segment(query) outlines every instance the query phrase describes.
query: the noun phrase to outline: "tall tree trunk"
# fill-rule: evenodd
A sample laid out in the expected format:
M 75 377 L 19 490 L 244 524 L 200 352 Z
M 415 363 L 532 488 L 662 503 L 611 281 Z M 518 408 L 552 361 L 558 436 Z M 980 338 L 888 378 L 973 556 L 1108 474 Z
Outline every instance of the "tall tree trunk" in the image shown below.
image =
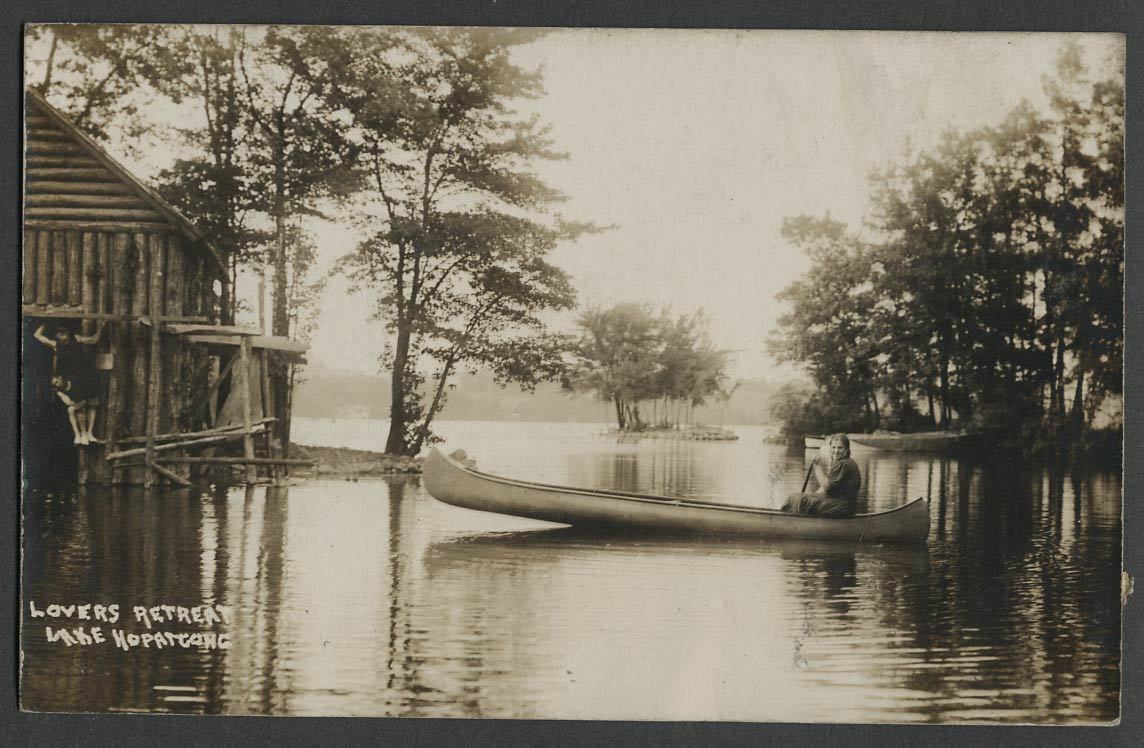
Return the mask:
M 391 381 L 390 427 L 385 448 L 386 453 L 398 455 L 405 454 L 406 413 L 405 406 L 405 385 L 404 376 L 408 360 L 411 335 L 410 324 L 406 321 L 401 319 L 398 323 L 397 338 L 395 344 Z
M 49 93 L 52 82 L 54 63 L 54 58 L 56 53 L 58 42 L 58 35 L 53 31 L 52 38 L 47 59 L 44 78 L 41 84 L 40 89 L 41 93 L 46 97 Z
M 614 395 L 613 398 L 616 414 L 618 427 L 620 430 L 624 430 L 626 425 L 624 415 L 624 406 L 622 400 L 619 395 Z
M 1074 393 L 1070 420 L 1073 436 L 1079 436 L 1085 424 L 1085 419 L 1083 403 L 1083 397 L 1085 374 L 1084 367 L 1078 366 L 1078 371 L 1076 385 Z
M 275 199 L 275 233 L 273 306 L 272 319 L 272 335 L 290 337 L 288 304 L 285 209 L 285 199 L 281 186 Z M 290 418 L 289 410 L 290 388 L 289 365 L 277 355 L 271 358 L 270 373 L 274 415 L 278 419 L 273 424 L 274 440 L 279 444 L 284 456 L 289 454 Z

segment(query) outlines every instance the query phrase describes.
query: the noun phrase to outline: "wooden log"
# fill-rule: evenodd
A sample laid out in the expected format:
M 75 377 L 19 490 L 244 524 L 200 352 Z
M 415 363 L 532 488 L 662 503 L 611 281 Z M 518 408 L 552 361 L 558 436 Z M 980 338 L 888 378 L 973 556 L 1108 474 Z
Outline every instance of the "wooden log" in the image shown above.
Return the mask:
M 149 323 L 149 317 L 136 315 L 130 313 L 124 314 L 101 312 L 86 312 L 81 306 L 59 305 L 30 305 L 24 304 L 21 312 L 26 316 L 88 320 L 100 320 L 120 322 L 140 322 Z M 163 323 L 195 324 L 207 322 L 206 318 L 185 316 L 169 317 L 160 317 L 160 329 L 163 334 L 169 334 L 163 328 Z M 195 336 L 183 336 L 191 339 Z M 256 344 L 259 338 L 253 338 Z
M 111 256 L 113 240 L 112 236 L 104 232 L 99 232 L 97 236 L 97 250 L 99 258 L 100 275 L 98 285 L 98 301 L 96 311 L 100 313 L 111 313 L 113 308 L 113 300 L 112 289 L 114 269 Z
M 270 465 L 313 466 L 319 464 L 316 460 L 256 457 L 252 458 L 240 457 L 162 457 L 156 459 L 163 463 L 188 464 L 232 464 L 243 465 L 247 464 L 256 465 Z
M 251 353 L 249 338 L 243 337 L 240 346 L 240 400 L 243 419 L 244 433 L 243 442 L 244 456 L 251 459 L 255 456 L 252 436 L 251 397 L 250 367 Z M 257 477 L 257 471 L 255 466 L 249 464 L 246 469 L 246 483 L 253 483 Z
M 206 445 L 235 440 L 246 436 L 242 430 L 195 439 L 153 445 L 153 453 L 157 453 L 177 449 L 193 448 Z M 112 452 L 105 457 L 109 460 L 118 460 L 126 457 L 145 456 L 148 449 L 145 446 Z M 261 433 L 261 427 L 255 427 L 254 433 Z
M 141 317 L 149 313 L 149 303 L 148 299 L 150 271 L 149 267 L 148 240 L 148 235 L 136 234 L 132 240 L 134 250 L 135 266 L 134 281 L 131 305 L 131 313 Z
M 37 258 L 35 303 L 43 305 L 50 303 L 51 246 L 51 233 L 47 231 L 37 231 Z
M 179 422 L 181 413 L 189 403 L 188 384 L 184 369 L 184 362 L 186 345 L 175 336 L 165 345 L 164 370 L 164 406 L 162 423 L 172 430 L 186 428 L 187 424 Z M 164 315 L 182 315 L 182 294 L 185 281 L 179 239 L 173 235 L 168 234 L 162 237 L 166 245 L 166 262 L 164 300 Z
M 192 407 L 192 420 L 197 421 L 203 414 L 211 402 L 214 395 L 218 390 L 225 378 L 229 375 L 240 356 L 239 351 L 236 351 L 220 371 L 218 376 L 209 385 L 206 391 Z
M 38 264 L 37 257 L 37 232 L 33 230 L 26 230 L 23 237 L 22 280 L 22 304 L 36 303 L 36 276 Z
M 111 261 L 111 294 L 112 302 L 109 311 L 116 314 L 126 314 L 131 312 L 131 299 L 130 284 L 132 279 L 129 267 L 129 258 L 131 250 L 131 237 L 124 233 L 112 234 Z
M 269 353 L 263 349 L 258 352 L 261 393 L 262 416 L 273 416 L 273 401 L 271 397 L 271 384 L 269 374 Z M 266 429 L 266 452 L 272 459 L 281 457 L 280 451 L 274 437 L 273 429 Z M 281 466 L 271 466 L 270 471 L 272 479 L 277 482 L 283 478 Z
M 27 181 L 32 182 L 114 182 L 122 184 L 116 176 L 94 159 L 65 158 L 56 156 L 50 157 L 30 157 L 26 158 L 27 172 Z
M 66 304 L 67 292 L 67 249 L 65 232 L 53 232 L 52 237 L 52 264 L 50 300 L 52 304 L 61 305 Z
M 144 434 L 146 430 L 146 402 L 149 371 L 147 349 L 150 338 L 149 331 L 142 324 L 134 324 L 133 328 L 131 353 L 132 371 L 129 381 L 130 391 L 124 402 L 128 409 L 127 423 L 131 434 Z M 149 280 L 146 235 L 134 235 L 131 242 L 134 261 L 134 269 L 130 303 L 132 314 L 141 317 L 149 311 L 147 305 Z M 145 470 L 128 471 L 127 479 L 129 483 L 138 484 L 145 482 Z
M 99 271 L 96 250 L 96 235 L 90 232 L 85 232 L 80 235 L 81 253 L 81 293 L 80 306 L 87 312 L 98 313 L 96 306 L 96 276 Z M 83 321 L 83 331 L 86 336 L 94 333 L 94 322 L 89 319 Z
M 159 434 L 154 437 L 156 442 L 164 442 L 184 440 L 216 435 L 235 433 L 241 434 L 243 424 L 231 424 L 231 425 L 196 431 Z M 120 445 L 146 442 L 147 436 L 129 436 L 118 439 Z M 260 426 L 274 421 L 274 418 L 263 418 L 253 422 L 252 426 Z
M 118 437 L 120 433 L 126 389 L 125 379 L 128 374 L 127 360 L 129 332 L 125 324 L 120 323 L 109 325 L 105 333 L 110 343 L 111 349 L 116 358 L 115 364 L 109 375 L 104 432 L 106 443 L 105 448 L 107 452 L 115 451 Z M 117 476 L 113 476 L 112 480 L 113 484 Z
M 74 194 L 62 194 L 58 193 L 44 194 L 33 194 L 25 195 L 24 202 L 25 208 L 58 207 L 104 208 L 150 210 L 149 205 L 137 197 L 130 195 Z
M 150 339 L 148 349 L 149 366 L 147 390 L 147 436 L 145 460 L 148 467 L 154 467 L 154 435 L 159 433 L 161 401 L 160 403 L 163 353 L 162 349 L 159 318 L 163 311 L 162 304 L 166 246 L 163 235 L 152 235 L 149 239 L 149 253 L 151 260 L 151 268 L 149 288 L 149 299 L 151 320 Z M 153 485 L 154 477 L 153 472 L 147 472 L 144 478 L 144 486 Z
M 180 475 L 157 463 L 151 463 L 151 469 L 175 483 L 185 487 L 191 487 L 194 485 L 191 482 Z
M 162 219 L 160 214 L 151 209 L 66 207 L 46 207 L 26 206 L 24 210 L 25 218 L 31 220 L 45 220 L 52 219 L 57 220 L 98 221 L 102 220 L 113 221 L 126 221 L 155 222 Z
M 36 141 L 30 140 L 25 142 L 25 152 L 29 154 L 49 154 L 53 155 L 86 154 L 86 152 L 80 145 L 69 139 L 61 141 L 40 140 Z
M 26 183 L 25 190 L 28 195 L 40 195 L 44 194 L 59 195 L 116 195 L 137 197 L 137 193 L 131 186 L 118 182 L 70 181 L 30 180 Z
M 70 135 L 59 129 L 51 126 L 32 126 L 30 125 L 25 128 L 25 140 L 30 141 L 71 141 L 72 139 Z
M 63 230 L 99 231 L 130 234 L 145 233 L 162 233 L 169 232 L 172 228 L 170 224 L 153 221 L 118 221 L 96 220 L 87 221 L 69 220 L 30 219 L 25 218 L 24 227 L 48 231 Z
M 71 231 L 66 234 L 67 256 L 67 291 L 66 304 L 73 306 L 79 306 L 82 302 L 83 272 L 82 236 L 79 232 Z

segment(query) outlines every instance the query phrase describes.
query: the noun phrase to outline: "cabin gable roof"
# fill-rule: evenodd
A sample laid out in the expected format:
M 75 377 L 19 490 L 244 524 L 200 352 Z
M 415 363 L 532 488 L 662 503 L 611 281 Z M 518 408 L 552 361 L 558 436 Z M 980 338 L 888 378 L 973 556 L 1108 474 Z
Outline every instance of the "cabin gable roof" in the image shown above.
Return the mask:
M 108 224 L 123 223 L 165 225 L 176 231 L 210 255 L 219 271 L 225 275 L 226 269 L 217 251 L 207 240 L 203 232 L 174 207 L 117 161 L 61 112 L 49 103 L 39 91 L 28 87 L 25 100 L 25 158 L 24 223 L 43 221 L 62 224 L 79 220 L 102 220 Z

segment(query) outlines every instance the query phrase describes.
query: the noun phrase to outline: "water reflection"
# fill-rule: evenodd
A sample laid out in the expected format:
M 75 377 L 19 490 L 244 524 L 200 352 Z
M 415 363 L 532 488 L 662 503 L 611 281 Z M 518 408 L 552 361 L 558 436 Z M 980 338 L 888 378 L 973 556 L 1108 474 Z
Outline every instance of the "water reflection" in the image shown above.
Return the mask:
M 231 648 L 223 650 L 66 647 L 45 642 L 42 622 L 25 619 L 22 699 L 27 708 L 50 710 L 220 712 L 229 713 L 877 721 L 1109 721 L 1118 714 L 1120 476 L 925 456 L 861 453 L 864 507 L 882 510 L 921 494 L 932 502 L 929 547 L 811 542 L 771 542 L 590 532 L 457 509 L 430 500 L 415 479 L 352 483 L 333 481 L 205 494 L 114 489 L 32 495 L 26 504 L 25 599 L 43 603 L 229 605 Z M 802 479 L 808 455 L 763 444 L 613 444 L 588 435 L 553 442 L 490 438 L 479 456 L 482 469 L 555 482 L 764 505 Z

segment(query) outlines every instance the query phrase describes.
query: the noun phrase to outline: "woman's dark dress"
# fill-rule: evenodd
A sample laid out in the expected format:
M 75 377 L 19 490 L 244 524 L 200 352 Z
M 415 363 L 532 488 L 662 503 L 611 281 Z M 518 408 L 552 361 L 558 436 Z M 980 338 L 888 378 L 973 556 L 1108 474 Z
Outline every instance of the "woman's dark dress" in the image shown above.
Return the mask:
M 791 495 L 782 511 L 808 515 L 839 518 L 853 517 L 856 512 L 857 498 L 861 482 L 860 471 L 855 461 L 848 457 L 831 464 L 827 471 L 828 482 L 824 494 L 801 493 Z
M 86 401 L 95 401 L 97 397 L 97 382 L 93 359 L 86 345 L 71 341 L 67 343 L 58 343 L 56 350 L 56 374 L 65 380 L 64 390 L 70 399 L 77 404 Z

